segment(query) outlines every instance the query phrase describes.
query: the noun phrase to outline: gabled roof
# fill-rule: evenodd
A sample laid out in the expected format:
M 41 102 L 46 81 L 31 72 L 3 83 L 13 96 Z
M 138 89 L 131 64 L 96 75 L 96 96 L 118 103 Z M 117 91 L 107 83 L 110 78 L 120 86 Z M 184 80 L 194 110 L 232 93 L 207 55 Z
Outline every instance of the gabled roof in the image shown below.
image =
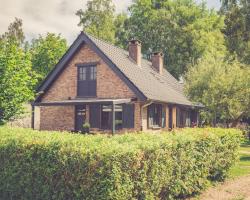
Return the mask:
M 126 51 L 107 42 L 86 34 L 82 32 L 74 42 L 66 53 L 55 67 L 47 77 L 38 89 L 38 93 L 42 91 L 46 92 L 50 86 L 56 78 L 64 68 L 70 59 L 81 46 L 83 43 L 87 43 L 126 83 L 135 93 L 140 99 L 145 100 L 152 100 L 176 104 L 187 105 L 193 105 L 186 97 L 183 92 L 182 84 L 180 84 L 165 68 L 162 75 L 157 72 L 152 66 L 152 63 L 145 59 L 142 59 L 142 63 L 139 67 L 133 60 L 129 58 L 129 53 Z

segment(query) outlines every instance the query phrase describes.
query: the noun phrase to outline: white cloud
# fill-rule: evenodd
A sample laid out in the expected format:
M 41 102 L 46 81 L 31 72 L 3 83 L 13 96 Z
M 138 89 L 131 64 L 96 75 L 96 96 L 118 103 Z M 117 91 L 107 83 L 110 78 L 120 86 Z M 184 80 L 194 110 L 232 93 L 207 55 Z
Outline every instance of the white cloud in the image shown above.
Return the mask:
M 79 20 L 75 13 L 78 10 L 85 7 L 87 0 L 0 0 L 0 34 L 5 32 L 9 24 L 13 21 L 15 17 L 20 18 L 23 20 L 24 31 L 28 40 L 38 36 L 38 34 L 44 34 L 47 32 L 61 33 L 68 41 L 70 43 L 74 40 L 79 33 L 81 28 L 77 26 Z M 126 11 L 127 7 L 131 4 L 132 0 L 113 0 L 116 6 L 117 12 Z M 208 6 L 213 7 L 218 7 L 219 0 L 212 0 L 208 1 Z M 201 0 L 196 1 L 201 2 Z
M 27 39 L 30 39 L 39 35 L 37 34 L 44 34 L 47 32 L 61 33 L 63 37 L 67 38 L 70 44 L 74 40 L 79 33 L 81 28 L 77 26 L 79 19 L 75 14 L 76 11 L 82 8 L 84 9 L 86 5 L 87 0 L 27 0 L 0 0 L 0 34 L 5 32 L 9 24 L 13 21 L 15 17 L 23 19 L 23 26 Z M 130 5 L 132 0 L 114 0 L 118 13 L 124 10 Z

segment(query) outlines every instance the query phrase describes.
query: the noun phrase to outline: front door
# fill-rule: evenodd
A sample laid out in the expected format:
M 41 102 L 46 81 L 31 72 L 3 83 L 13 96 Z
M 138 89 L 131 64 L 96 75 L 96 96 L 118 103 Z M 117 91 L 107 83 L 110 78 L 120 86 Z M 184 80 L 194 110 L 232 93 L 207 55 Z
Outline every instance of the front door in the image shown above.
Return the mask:
M 85 123 L 86 117 L 86 105 L 77 105 L 76 108 L 75 129 L 77 131 L 82 131 L 83 129 L 83 124 Z

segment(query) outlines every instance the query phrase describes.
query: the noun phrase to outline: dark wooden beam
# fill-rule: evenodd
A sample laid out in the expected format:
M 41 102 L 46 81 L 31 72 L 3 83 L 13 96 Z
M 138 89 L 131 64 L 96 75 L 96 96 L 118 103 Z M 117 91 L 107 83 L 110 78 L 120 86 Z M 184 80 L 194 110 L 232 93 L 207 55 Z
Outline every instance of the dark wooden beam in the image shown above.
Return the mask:
M 35 115 L 35 107 L 32 103 L 31 107 L 32 105 L 32 109 L 31 113 L 32 111 L 31 116 L 32 114 L 31 119 L 31 128 L 34 129 Z
M 115 105 L 116 104 L 112 103 L 112 133 L 114 136 L 115 132 Z
M 86 67 L 95 66 L 100 64 L 100 61 L 95 61 L 97 62 L 92 62 L 82 63 L 78 63 L 74 66 L 79 67 Z

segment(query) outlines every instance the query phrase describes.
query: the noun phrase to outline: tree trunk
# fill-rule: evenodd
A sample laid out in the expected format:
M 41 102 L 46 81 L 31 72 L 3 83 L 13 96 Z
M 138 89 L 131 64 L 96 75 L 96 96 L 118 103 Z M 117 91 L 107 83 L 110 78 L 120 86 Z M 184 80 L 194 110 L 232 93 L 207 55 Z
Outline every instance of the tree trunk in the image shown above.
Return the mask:
M 244 114 L 243 112 L 242 114 L 240 114 L 237 118 L 232 120 L 231 128 L 235 128 L 239 122 L 242 118 Z

